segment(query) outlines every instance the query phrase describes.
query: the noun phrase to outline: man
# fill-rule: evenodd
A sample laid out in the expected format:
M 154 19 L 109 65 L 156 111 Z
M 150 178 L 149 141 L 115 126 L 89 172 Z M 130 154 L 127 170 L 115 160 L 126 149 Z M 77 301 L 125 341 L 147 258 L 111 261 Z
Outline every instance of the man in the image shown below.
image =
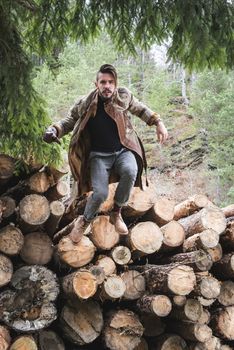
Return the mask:
M 48 128 L 44 135 L 44 140 L 49 143 L 54 141 L 58 142 L 60 137 L 73 130 L 69 150 L 69 161 L 72 173 L 78 185 L 78 196 L 93 189 L 92 195 L 88 198 L 84 214 L 77 219 L 75 228 L 70 234 L 72 241 L 78 242 L 89 224 L 96 216 L 101 205 L 106 200 L 108 193 L 108 186 L 109 182 L 119 181 L 115 194 L 113 208 L 110 214 L 110 220 L 120 234 L 127 234 L 128 230 L 121 216 L 121 209 L 128 201 L 133 185 L 142 187 L 141 177 L 143 169 L 146 165 L 143 146 L 132 127 L 129 113 L 138 117 L 151 126 L 155 124 L 158 139 L 161 144 L 167 139 L 168 135 L 167 131 L 159 116 L 137 100 L 128 89 L 117 87 L 117 73 L 113 65 L 105 64 L 100 67 L 96 77 L 96 89 L 92 91 L 85 97 L 80 99 L 71 109 L 67 117 Z

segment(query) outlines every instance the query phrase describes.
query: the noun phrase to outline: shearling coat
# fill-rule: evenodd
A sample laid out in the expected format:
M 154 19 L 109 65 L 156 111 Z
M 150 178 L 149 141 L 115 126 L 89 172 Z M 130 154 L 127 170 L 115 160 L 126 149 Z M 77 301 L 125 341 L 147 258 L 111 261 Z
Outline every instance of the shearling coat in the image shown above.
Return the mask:
M 98 91 L 96 88 L 86 96 L 78 100 L 70 110 L 66 118 L 53 125 L 57 130 L 59 138 L 73 130 L 69 148 L 68 158 L 72 173 L 78 185 L 78 196 L 79 196 L 91 190 L 89 166 L 88 162 L 90 150 L 90 141 L 88 131 L 86 127 L 88 120 L 96 114 L 98 98 Z M 116 123 L 121 143 L 125 147 L 132 151 L 136 158 L 138 166 L 138 173 L 135 185 L 142 187 L 141 175 L 144 167 L 146 167 L 145 153 L 141 142 L 133 128 L 130 118 L 130 113 L 140 118 L 148 125 L 155 125 L 159 116 L 143 104 L 137 100 L 127 88 L 116 88 L 116 89 L 111 99 L 104 103 L 104 108 L 107 113 Z M 116 175 L 112 174 L 110 178 L 110 182 L 118 181 Z

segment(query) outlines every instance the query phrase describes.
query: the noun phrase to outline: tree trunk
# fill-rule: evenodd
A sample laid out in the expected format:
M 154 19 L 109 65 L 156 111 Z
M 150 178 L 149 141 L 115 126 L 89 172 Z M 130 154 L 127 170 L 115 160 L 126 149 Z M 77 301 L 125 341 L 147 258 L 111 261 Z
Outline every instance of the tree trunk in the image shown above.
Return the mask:
M 215 207 L 206 207 L 208 208 L 204 208 L 197 213 L 194 214 L 185 218 L 179 220 L 179 223 L 184 227 L 187 238 L 188 237 L 192 236 L 194 234 L 199 233 L 207 229 L 212 229 L 218 233 L 219 234 L 220 234 L 225 230 L 226 226 L 226 220 L 224 215 L 222 211 L 219 209 Z
M 176 254 L 176 255 L 169 257 L 165 257 L 164 261 L 168 263 L 178 263 L 188 265 L 192 267 L 195 271 L 206 271 L 211 269 L 213 263 L 211 258 L 209 254 L 202 250 L 197 250 L 199 251 L 192 251 L 194 252 Z
M 20 255 L 23 261 L 30 265 L 36 264 L 39 265 L 45 265 L 49 263 L 49 262 L 52 258 L 54 249 L 53 248 L 52 242 L 48 235 L 46 233 L 42 232 L 33 232 L 26 235 L 25 234 L 24 240 L 24 244 L 20 252 Z
M 32 336 L 27 335 L 24 335 L 20 336 L 15 340 L 14 341 L 11 345 L 9 349 L 10 350 L 24 350 L 22 349 L 29 350 L 39 350 L 35 340 Z
M 162 197 L 157 199 L 155 203 L 152 207 L 147 213 L 145 217 L 148 220 L 155 222 L 157 225 L 162 226 L 173 220 L 174 214 L 174 209 L 175 205 L 174 201 L 170 200 L 165 197 Z
M 9 332 L 6 326 L 0 325 L 0 350 L 8 350 L 11 342 L 11 337 Z
M 201 316 L 203 309 L 202 305 L 201 304 L 198 300 L 194 299 L 187 299 L 185 305 L 184 305 L 180 307 L 174 307 L 171 312 L 170 317 L 179 320 L 196 322 Z
M 61 239 L 58 245 L 58 254 L 61 261 L 72 267 L 77 268 L 84 266 L 90 262 L 91 262 L 94 256 L 96 249 L 96 248 L 89 238 L 85 236 L 83 236 L 79 243 L 74 243 L 69 237 L 65 237 Z
M 12 277 L 13 271 L 13 266 L 11 260 L 7 257 L 2 254 L 0 254 L 0 287 L 1 287 L 9 283 Z
M 46 222 L 49 217 L 50 213 L 49 203 L 46 197 L 40 195 L 34 194 L 26 196 L 20 201 L 19 205 L 20 225 L 20 226 L 23 232 L 32 232 L 37 230 L 40 226 Z
M 64 181 L 60 181 L 53 186 L 49 188 L 46 194 L 47 199 L 50 201 L 55 201 L 59 200 L 64 197 L 69 195 L 70 191 L 70 189 L 68 183 Z
M 44 330 L 40 332 L 38 336 L 39 349 L 42 350 L 65 350 L 65 346 L 61 338 L 54 332 L 50 330 Z
M 98 285 L 95 277 L 90 271 L 83 269 L 80 270 L 65 276 L 62 281 L 62 283 L 63 291 L 70 297 L 77 298 L 77 297 L 81 300 L 86 300 L 91 297 L 96 293 Z
M 24 243 L 24 237 L 20 229 L 12 225 L 7 225 L 9 226 L 6 226 L 0 230 L 0 251 L 6 254 L 6 255 L 13 256 L 19 254 L 19 253 L 22 248 Z
M 90 235 L 90 238 L 98 249 L 105 250 L 109 250 L 113 248 L 119 241 L 119 235 L 115 229 L 114 225 L 111 224 L 109 220 L 109 216 L 99 216 L 93 221 L 92 226 L 92 231 Z
M 57 201 L 52 201 L 50 204 L 50 215 L 44 226 L 46 231 L 50 237 L 52 237 L 56 230 L 63 215 L 65 211 L 65 207 L 63 203 L 59 201 L 55 200 Z
M 205 207 L 208 203 L 208 198 L 204 195 L 198 194 L 190 197 L 186 200 L 176 205 L 175 204 L 174 213 L 174 220 L 178 220 L 184 217 L 188 216 L 192 214 L 196 211 L 200 209 Z
M 195 295 L 199 295 L 205 297 L 203 298 L 210 299 L 217 298 L 220 293 L 220 282 L 215 278 L 211 276 L 204 276 L 197 274 L 196 273 L 197 284 L 194 291 Z
M 128 264 L 131 259 L 131 253 L 128 247 L 124 246 L 117 246 L 113 248 L 111 252 L 111 256 L 115 263 L 119 265 L 124 265 Z
M 140 343 L 141 337 L 143 334 L 143 327 L 138 318 L 136 314 L 131 311 L 125 310 L 120 310 L 112 313 L 109 317 L 106 323 L 105 327 L 103 331 L 104 337 L 104 341 L 107 348 L 113 350 L 133 350 Z
M 164 317 L 168 315 L 171 312 L 172 306 L 170 299 L 167 296 L 163 295 L 146 295 L 137 300 L 137 307 L 139 308 L 140 312 L 144 312 L 153 313 L 158 316 L 160 317 Z
M 205 249 L 214 248 L 219 242 L 219 234 L 214 231 L 210 229 L 209 229 L 199 233 L 195 234 L 192 236 L 186 239 L 183 244 L 183 250 L 184 252 L 188 252 L 197 250 L 202 249 L 207 250 Z
M 79 302 L 77 299 L 72 305 L 66 304 L 63 308 L 60 315 L 60 326 L 66 338 L 76 344 L 81 345 L 85 345 L 93 342 L 100 334 L 102 330 L 103 326 L 103 320 L 102 311 L 98 303 L 92 300 L 88 300 L 85 302 Z
M 227 307 L 222 309 L 218 309 L 215 313 L 212 314 L 211 321 L 211 326 L 214 331 L 214 335 L 215 334 L 220 337 L 227 340 L 234 340 L 234 306 L 229 306 Z
M 210 327 L 209 327 L 205 324 L 193 323 L 185 321 L 178 321 L 170 324 L 170 328 L 175 332 L 181 336 L 186 340 L 193 341 L 205 342 L 209 340 L 212 336 L 212 331 Z
M 171 248 L 175 248 L 178 247 L 183 244 L 185 237 L 185 232 L 183 227 L 177 222 L 173 220 L 167 224 L 161 227 L 161 230 L 163 234 L 163 245 L 162 243 L 161 251 L 169 251 L 173 249 Z
M 224 255 L 221 260 L 220 260 L 213 265 L 213 269 L 214 273 L 218 278 L 222 280 L 229 279 L 233 279 L 234 277 L 234 253 L 230 253 L 225 255 Z
M 121 278 L 122 278 L 126 286 L 126 289 L 124 293 L 124 299 L 133 300 L 135 300 L 141 297 L 145 292 L 146 287 L 145 284 L 145 280 L 144 276 L 137 271 L 131 270 L 124 272 L 121 274 Z
M 102 267 L 104 271 L 106 277 L 107 277 L 113 274 L 116 274 L 116 266 L 114 262 L 110 257 L 103 255 L 99 255 L 96 262 L 96 265 Z
M 218 302 L 224 306 L 229 306 L 234 305 L 234 282 L 232 281 L 225 281 L 221 283 L 221 288 L 220 293 L 218 297 Z

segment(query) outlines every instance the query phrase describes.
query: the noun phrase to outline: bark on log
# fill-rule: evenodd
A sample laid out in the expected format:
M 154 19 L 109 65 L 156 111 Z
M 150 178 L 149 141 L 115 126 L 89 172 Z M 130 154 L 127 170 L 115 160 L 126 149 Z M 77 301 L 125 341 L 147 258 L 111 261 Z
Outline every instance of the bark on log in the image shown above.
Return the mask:
M 234 204 L 232 204 L 223 208 L 220 209 L 223 211 L 223 212 L 226 218 L 234 216 Z
M 57 201 L 52 201 L 50 204 L 50 215 L 44 226 L 46 231 L 51 238 L 54 234 L 65 211 L 65 207 L 63 203 L 59 201 L 55 200 Z
M 174 307 L 171 312 L 170 317 L 179 320 L 196 322 L 201 316 L 203 309 L 202 305 L 201 304 L 198 300 L 189 298 L 191 299 L 187 299 L 185 305 L 184 305 L 181 307 Z
M 162 292 L 164 294 L 170 293 L 180 295 L 187 295 L 193 290 L 196 283 L 196 278 L 192 268 L 188 266 L 184 265 L 170 264 L 172 265 L 156 265 L 134 266 L 133 269 L 144 272 L 146 278 L 147 288 L 151 294 Z
M 112 313 L 109 317 L 106 323 L 105 327 L 103 331 L 104 335 L 104 341 L 107 348 L 113 350 L 133 350 L 139 344 L 141 340 L 141 336 L 143 335 L 143 327 L 138 318 L 138 316 L 131 311 L 127 310 L 120 310 Z
M 220 242 L 225 251 L 233 251 L 234 249 L 234 221 L 230 221 L 232 222 L 227 223 L 227 227 L 225 232 L 220 236 Z
M 174 248 L 178 247 L 183 244 L 185 237 L 185 232 L 183 227 L 177 222 L 173 220 L 172 221 L 165 225 L 161 227 L 161 230 L 163 234 L 163 245 L 162 243 L 161 251 L 169 251 L 173 249 Z
M 144 328 L 144 335 L 148 337 L 155 337 L 160 335 L 164 332 L 166 328 L 166 324 L 164 323 L 162 318 L 155 315 L 156 314 L 145 313 L 140 315 L 140 320 Z
M 211 269 L 213 263 L 211 258 L 209 254 L 202 250 L 198 250 L 200 251 L 195 251 L 187 253 L 183 253 L 177 254 L 173 256 L 165 258 L 163 261 L 164 263 L 164 261 L 168 263 L 177 263 L 184 264 L 190 266 L 195 270 L 193 271 L 206 271 Z
M 214 248 L 219 242 L 219 237 L 218 233 L 210 229 L 209 229 L 194 235 L 186 239 L 183 244 L 183 250 L 184 252 L 188 252 L 197 250 L 201 249 L 205 250 L 210 248 Z
M 15 160 L 11 157 L 7 155 L 1 154 L 0 155 L 0 193 L 2 193 L 5 191 L 7 183 L 12 179 L 15 169 Z
M 196 211 L 202 208 L 206 207 L 206 206 L 208 203 L 208 199 L 205 195 L 199 194 L 198 194 L 190 197 L 186 200 L 176 205 L 175 204 L 174 213 L 174 220 L 178 220 L 184 217 L 188 216 L 192 214 Z
M 221 280 L 233 279 L 234 277 L 234 253 L 230 253 L 225 255 L 220 260 L 213 265 L 213 271 L 215 275 L 216 276 Z
M 129 231 L 129 234 L 127 238 L 128 240 L 128 244 L 132 250 L 133 252 L 133 258 L 137 258 L 138 257 L 146 254 L 150 254 L 154 253 L 159 250 L 162 244 L 163 239 L 163 235 L 159 228 L 155 223 L 147 221 L 148 222 L 140 222 Z
M 77 268 L 81 267 L 87 264 L 92 261 L 93 258 L 96 250 L 96 248 L 89 238 L 85 236 L 83 236 L 79 243 L 74 243 L 69 237 L 65 237 L 61 239 L 58 245 L 58 254 L 61 261 L 72 267 Z
M 206 249 L 207 253 L 209 254 L 211 258 L 213 263 L 220 261 L 222 257 L 223 253 L 222 246 L 220 244 L 216 244 L 218 245 L 212 248 Z
M 152 349 L 157 350 L 174 350 L 172 349 L 179 350 L 187 350 L 188 348 L 186 343 L 184 339 L 178 335 L 174 334 L 164 334 L 159 337 L 155 339 L 155 347 Z
M 215 231 L 219 234 L 223 233 L 226 227 L 226 221 L 225 217 L 223 213 L 220 209 L 212 207 L 206 207 L 208 208 L 204 208 L 197 213 L 194 214 L 185 218 L 179 220 L 179 223 L 184 227 L 187 238 L 188 237 L 192 236 L 194 234 L 199 233 L 207 229 L 211 229 Z
M 2 196 L 1 198 L 0 196 L 0 200 L 2 207 L 2 221 L 7 222 L 11 219 L 13 219 L 13 214 L 15 213 L 16 205 L 15 200 L 12 198 L 8 196 Z
M 14 341 L 11 345 L 9 349 L 10 350 L 38 350 L 38 347 L 36 341 L 32 336 L 27 335 L 24 335 L 20 336 L 15 340 Z
M 173 331 L 181 336 L 186 340 L 193 341 L 205 342 L 209 340 L 212 336 L 212 329 L 205 324 L 193 323 L 185 321 L 178 321 L 173 323 L 172 324 L 171 322 L 170 327 Z
M 141 190 L 140 188 L 136 187 L 135 187 L 131 194 L 126 207 L 123 208 L 123 215 L 127 217 L 133 217 L 131 218 L 142 216 L 154 205 L 155 201 L 155 197 L 153 193 L 152 188 L 150 187 L 145 190 Z
M 120 276 L 114 275 L 107 277 L 102 286 L 101 287 L 99 294 L 99 298 L 104 301 L 105 300 L 113 300 L 117 299 L 122 298 L 125 292 L 126 288 L 126 286 L 123 280 Z
M 199 302 L 203 305 L 201 306 L 207 307 L 211 306 L 216 300 L 217 299 L 207 299 L 201 296 L 198 296 L 198 298 Z
M 65 346 L 64 343 L 60 337 L 54 332 L 50 330 L 44 330 L 40 332 L 38 336 L 39 349 L 42 350 L 65 350 Z
M 54 249 L 53 248 L 52 242 L 50 238 L 46 233 L 42 232 L 33 232 L 26 235 L 25 234 L 24 240 L 24 244 L 20 252 L 20 255 L 23 261 L 30 265 L 45 265 L 49 263 L 49 262 L 52 258 Z
M 55 244 L 59 243 L 59 242 L 63 237 L 68 236 L 74 227 L 75 225 L 75 223 L 77 219 L 74 219 L 73 221 L 68 224 L 54 235 L 53 240 L 53 241 Z M 83 236 L 83 233 L 82 234 Z
M 99 255 L 95 264 L 98 266 L 102 267 L 104 271 L 106 277 L 110 276 L 111 275 L 116 273 L 116 266 L 114 262 L 110 257 L 103 255 Z
M 4 286 L 9 283 L 12 277 L 13 271 L 13 266 L 11 260 L 7 257 L 2 254 L 0 254 L 0 287 Z
M 59 200 L 64 197 L 69 195 L 70 191 L 70 189 L 68 183 L 64 181 L 59 181 L 58 183 L 53 186 L 49 188 L 46 194 L 47 199 L 50 201 L 55 201 Z
M 231 281 L 225 281 L 221 283 L 221 288 L 220 293 L 218 297 L 218 302 L 224 306 L 229 306 L 234 305 L 234 282 L 230 280 Z
M 218 309 L 215 313 L 212 314 L 211 321 L 211 326 L 214 332 L 217 336 L 227 340 L 234 340 L 234 306 L 229 306 L 227 307 L 222 309 Z
M 34 194 L 26 196 L 20 201 L 19 208 L 20 222 L 20 226 L 23 232 L 32 232 L 37 230 L 40 226 L 46 222 L 49 217 L 50 213 L 49 203 L 46 197 L 40 195 Z
M 97 248 L 103 250 L 109 250 L 113 248 L 119 241 L 119 234 L 115 229 L 114 225 L 111 224 L 109 220 L 109 216 L 105 216 L 101 215 L 102 216 L 99 216 L 93 221 L 92 226 L 92 231 L 90 235 L 90 238 Z
M 121 274 L 121 278 L 122 278 L 126 286 L 126 289 L 123 295 L 124 299 L 133 300 L 140 298 L 145 292 L 146 287 L 145 284 L 145 280 L 144 276 L 139 273 L 138 271 L 130 270 Z
M 167 296 L 163 295 L 145 295 L 137 301 L 137 305 L 138 309 L 142 312 L 151 313 L 155 314 L 156 316 L 163 317 L 167 316 L 171 312 L 172 306 L 172 304 L 170 300 Z
M 13 256 L 19 254 L 19 253 L 22 248 L 24 243 L 24 237 L 20 229 L 12 225 L 7 225 L 9 226 L 6 226 L 0 230 L 0 251 L 6 254 L 6 255 Z
M 77 301 L 72 304 L 73 305 L 66 304 L 63 308 L 60 315 L 60 326 L 66 338 L 76 344 L 81 345 L 85 345 L 93 342 L 100 334 L 102 330 L 103 326 L 103 318 L 102 311 L 98 303 L 92 300 L 87 300 L 86 303 Z
M 11 342 L 11 337 L 9 332 L 6 326 L 0 325 L 0 350 L 8 350 Z
M 119 265 L 124 265 L 128 264 L 131 259 L 131 253 L 128 247 L 124 246 L 117 246 L 113 248 L 111 252 L 111 256 L 115 263 Z
M 96 293 L 98 285 L 95 277 L 90 271 L 83 269 L 70 274 L 65 276 L 62 280 L 62 284 L 63 290 L 70 298 L 77 298 L 77 297 L 81 300 L 86 300 L 91 297 Z
M 204 276 L 197 274 L 196 273 L 197 284 L 194 291 L 195 295 L 198 295 L 202 296 L 207 299 L 211 299 L 216 298 L 219 296 L 221 287 L 220 284 L 220 282 L 215 278 L 211 276 Z
M 173 220 L 174 216 L 174 212 L 175 202 L 165 197 L 162 197 L 157 199 L 155 203 L 152 207 L 146 214 L 145 219 L 155 222 L 157 225 L 162 226 Z

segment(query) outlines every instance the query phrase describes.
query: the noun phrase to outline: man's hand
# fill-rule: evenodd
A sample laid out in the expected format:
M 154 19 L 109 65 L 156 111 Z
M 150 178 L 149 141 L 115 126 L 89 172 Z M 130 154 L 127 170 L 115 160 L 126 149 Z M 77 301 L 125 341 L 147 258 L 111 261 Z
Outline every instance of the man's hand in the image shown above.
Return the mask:
M 156 127 L 157 137 L 160 144 L 162 144 L 166 141 L 168 137 L 168 133 L 166 128 L 162 121 L 159 121 Z
M 62 144 L 61 143 L 58 137 L 57 136 L 57 129 L 55 127 L 51 126 L 47 128 L 43 136 L 43 140 L 48 143 L 57 142 L 58 144 Z

